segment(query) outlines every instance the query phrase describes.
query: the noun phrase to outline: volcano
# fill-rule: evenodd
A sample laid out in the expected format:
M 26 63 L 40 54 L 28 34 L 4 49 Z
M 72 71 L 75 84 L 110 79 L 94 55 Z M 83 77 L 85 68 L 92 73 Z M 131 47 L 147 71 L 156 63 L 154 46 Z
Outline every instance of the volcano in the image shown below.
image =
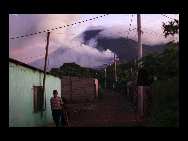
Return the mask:
M 74 47 L 68 47 L 64 46 L 59 48 L 51 54 L 49 55 L 48 60 L 48 67 L 47 71 L 50 71 L 52 67 L 53 68 L 58 68 L 64 64 L 62 63 L 67 63 L 74 62 L 78 64 L 83 67 L 93 68 L 97 68 L 97 66 L 104 66 L 104 67 L 114 63 L 113 60 L 113 53 L 114 51 L 117 57 L 118 55 L 119 61 L 129 62 L 127 61 L 137 60 L 138 56 L 138 42 L 131 39 L 125 38 L 124 37 L 114 38 L 102 36 L 100 33 L 104 29 L 93 29 L 91 30 L 87 30 L 80 34 L 76 36 L 71 40 L 69 45 L 73 45 L 71 42 L 78 42 L 74 49 Z M 164 49 L 164 44 L 157 45 L 153 46 L 142 44 L 142 49 L 143 56 L 156 52 L 162 52 Z M 30 63 L 28 64 L 41 69 L 43 69 L 44 68 L 44 58 L 40 59 Z M 78 48 L 76 48 L 77 45 Z
M 84 44 L 89 44 L 93 42 L 96 42 L 95 46 L 92 46 L 98 49 L 100 51 L 105 51 L 108 49 L 116 53 L 120 60 L 120 61 L 124 61 L 126 62 L 134 60 L 138 58 L 138 42 L 131 39 L 126 38 L 122 37 L 116 38 L 112 38 L 99 35 L 101 34 L 99 33 L 104 30 L 101 29 L 97 30 L 88 30 L 77 36 L 79 37 L 83 37 L 84 39 L 85 40 L 81 42 Z M 142 44 L 142 56 L 147 56 L 145 55 L 151 54 L 155 52 L 159 52 L 159 53 L 163 52 L 165 44 L 161 44 L 152 46 L 148 45 Z M 74 39 L 76 40 L 76 36 Z

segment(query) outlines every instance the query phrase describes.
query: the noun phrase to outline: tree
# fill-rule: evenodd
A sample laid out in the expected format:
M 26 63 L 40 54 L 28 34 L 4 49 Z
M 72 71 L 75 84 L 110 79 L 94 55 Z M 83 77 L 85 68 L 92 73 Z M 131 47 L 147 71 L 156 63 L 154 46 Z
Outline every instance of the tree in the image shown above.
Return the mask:
M 174 126 L 179 126 L 179 42 L 175 42 L 175 40 L 171 41 L 165 45 L 165 50 L 161 53 L 154 53 L 149 55 L 142 58 L 139 62 L 143 61 L 143 67 L 147 69 L 150 75 L 149 78 L 152 79 L 156 76 L 157 76 L 157 81 L 156 81 L 151 85 L 152 89 L 153 103 L 153 108 L 151 112 L 150 118 L 150 122 L 151 126 L 163 126 L 167 127 Z M 179 36 L 179 23 L 178 19 L 173 21 L 169 21 L 167 25 L 164 22 L 162 26 L 165 34 L 165 38 L 168 36 L 178 34 Z
M 179 34 L 179 20 L 174 19 L 174 21 L 168 21 L 169 24 L 165 24 L 164 21 L 162 26 L 163 30 L 163 33 L 165 33 L 165 38 L 170 35 L 174 36 L 176 34 L 180 35 Z
M 177 74 L 178 76 L 179 68 L 179 42 L 175 42 L 174 40 L 172 41 L 171 41 L 165 45 L 165 49 L 162 53 L 158 53 L 156 52 L 152 54 L 146 56 L 142 58 L 139 62 L 143 61 L 143 67 L 148 69 L 149 74 L 150 74 L 149 78 L 152 79 L 153 79 L 156 75 L 158 79 L 163 79 L 161 80 L 167 79 L 172 77 L 176 77 Z M 169 26 L 164 23 L 163 24 L 163 29 L 165 34 L 165 38 L 168 36 L 172 35 L 173 36 L 176 34 L 180 35 L 179 34 L 179 22 L 179 21 L 177 20 L 169 22 Z

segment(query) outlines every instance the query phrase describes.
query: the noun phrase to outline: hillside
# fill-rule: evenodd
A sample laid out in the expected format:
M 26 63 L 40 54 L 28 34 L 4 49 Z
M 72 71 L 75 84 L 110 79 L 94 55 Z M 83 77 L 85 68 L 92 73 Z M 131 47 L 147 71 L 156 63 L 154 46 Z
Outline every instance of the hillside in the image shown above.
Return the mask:
M 137 60 L 138 52 L 138 42 L 135 41 L 131 39 L 121 38 L 117 39 L 101 38 L 103 39 L 98 39 L 98 46 L 102 46 L 105 49 L 109 49 L 117 54 L 121 61 L 125 61 L 126 62 L 134 60 L 136 58 Z M 164 49 L 164 45 L 149 46 L 149 45 L 142 44 L 142 52 L 143 56 L 156 52 L 162 52 Z
M 83 44 L 89 44 L 89 40 L 91 42 L 97 42 L 96 48 L 101 51 L 105 51 L 108 49 L 117 54 L 120 59 L 120 61 L 124 61 L 126 62 L 131 61 L 135 59 L 137 59 L 138 51 L 138 42 L 135 41 L 131 39 L 123 38 L 124 37 L 117 38 L 101 37 L 101 36 L 97 38 L 97 34 L 98 36 L 102 30 L 88 30 L 79 35 L 84 37 L 84 41 Z M 164 49 L 164 44 L 152 46 L 148 45 L 142 44 L 143 52 L 142 51 L 143 56 L 156 52 L 162 52 Z M 96 40 L 91 40 L 91 39 L 95 39 Z
M 65 63 L 75 62 L 76 63 L 83 67 L 92 68 L 98 68 L 98 65 L 99 66 L 104 69 L 105 68 L 109 65 L 114 63 L 113 60 L 113 56 L 111 52 L 111 51 L 116 53 L 119 58 L 120 61 L 128 62 L 136 59 L 137 61 L 138 50 L 138 46 L 137 48 L 138 43 L 134 40 L 121 37 L 119 38 L 114 38 L 106 37 L 100 34 L 100 32 L 104 30 L 100 29 L 96 29 L 98 30 L 87 30 L 84 32 L 74 37 L 70 42 L 70 43 L 75 44 L 71 41 L 77 41 L 77 48 L 72 47 L 72 49 L 66 46 L 62 46 L 60 47 L 48 56 L 48 64 L 47 71 L 50 71 L 52 67 L 53 68 L 58 68 Z M 156 52 L 162 52 L 164 49 L 164 45 L 158 45 L 152 46 L 142 44 L 143 49 L 143 53 L 142 51 L 143 56 Z M 28 64 L 37 68 L 42 69 L 44 68 L 44 58 L 40 59 L 30 63 Z M 86 45 L 88 46 L 83 46 Z

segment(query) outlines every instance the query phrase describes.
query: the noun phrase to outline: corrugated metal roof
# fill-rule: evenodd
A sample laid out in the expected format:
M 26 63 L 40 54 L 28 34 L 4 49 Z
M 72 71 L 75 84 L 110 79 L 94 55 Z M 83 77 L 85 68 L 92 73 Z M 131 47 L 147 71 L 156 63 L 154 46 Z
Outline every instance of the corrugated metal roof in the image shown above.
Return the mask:
M 25 67 L 29 68 L 35 71 L 43 72 L 44 74 L 44 71 L 40 69 L 34 67 L 24 63 L 11 58 L 9 58 L 9 62 L 10 62 L 21 65 Z M 46 74 L 51 75 L 58 77 L 63 78 L 63 76 L 56 74 L 48 72 L 46 72 Z

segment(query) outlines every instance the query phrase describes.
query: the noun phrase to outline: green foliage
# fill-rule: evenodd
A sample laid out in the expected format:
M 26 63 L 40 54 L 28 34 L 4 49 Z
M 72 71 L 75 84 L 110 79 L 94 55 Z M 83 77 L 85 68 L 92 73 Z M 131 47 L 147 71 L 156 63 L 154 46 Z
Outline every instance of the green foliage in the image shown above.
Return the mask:
M 120 80 L 120 86 L 119 86 L 121 93 L 123 93 L 124 94 L 126 89 L 124 88 L 127 86 L 127 82 L 124 78 L 121 82 Z
M 97 78 L 98 79 L 99 87 L 99 91 L 102 97 L 102 95 L 103 91 L 101 91 L 104 87 L 105 79 L 104 75 L 104 71 L 100 71 L 89 68 L 82 67 L 79 65 L 75 63 L 65 63 L 59 68 L 61 69 L 56 68 L 52 68 L 50 72 L 64 76 L 79 77 L 93 78 Z
M 131 83 L 126 87 L 130 90 L 132 90 L 132 83 Z
M 135 61 L 131 61 L 126 63 L 126 62 L 121 61 L 120 63 L 116 65 L 116 69 L 117 79 L 118 81 L 115 82 L 115 66 L 113 65 L 107 67 L 106 70 L 106 80 L 107 88 L 113 89 L 112 88 L 112 87 L 114 83 L 117 88 L 118 86 L 118 91 L 123 93 L 125 92 L 125 88 L 127 83 L 127 81 L 131 81 L 132 79 L 131 68 L 132 66 L 133 78 L 135 80 L 136 80 L 135 63 Z M 137 67 L 137 64 L 136 65 Z
M 177 50 L 174 48 L 167 48 L 169 49 L 165 49 L 162 53 L 154 53 L 144 57 L 140 60 L 138 61 L 141 62 L 142 60 L 143 64 L 143 68 L 147 68 L 149 73 L 150 74 L 149 79 L 153 79 L 155 76 L 159 79 L 166 79 L 177 76 L 177 72 L 179 71 L 179 50 Z
M 165 45 L 165 50 L 161 53 L 154 53 L 144 57 L 140 60 L 138 61 L 143 63 L 143 67 L 147 69 L 149 73 L 149 78 L 152 79 L 156 76 L 158 80 L 151 85 L 152 89 L 153 103 L 153 108 L 151 112 L 150 121 L 150 126 L 157 127 L 172 127 L 179 126 L 179 42 L 170 41 L 170 42 Z M 163 22 L 163 27 L 165 35 L 165 38 L 170 35 L 174 36 L 175 34 L 179 34 L 179 21 L 176 20 L 174 21 L 169 22 L 169 26 L 164 23 Z
M 169 21 L 167 26 L 163 21 L 163 26 L 162 24 L 164 32 L 162 33 L 165 33 L 165 38 L 170 35 L 174 36 L 176 34 L 180 35 L 179 34 L 179 21 L 175 19 L 173 20 L 175 21 Z
M 162 53 L 158 53 L 156 52 L 152 54 L 146 56 L 142 58 L 139 62 L 143 61 L 143 67 L 148 69 L 148 71 L 150 75 L 149 79 L 153 79 L 154 76 L 157 76 L 158 79 L 168 79 L 172 77 L 177 77 L 177 75 L 179 71 L 179 42 L 175 42 L 173 41 L 175 40 L 171 41 L 165 45 L 165 49 Z M 176 34 L 180 35 L 179 34 L 179 21 L 177 20 L 173 20 L 175 21 L 169 21 L 169 23 L 167 26 L 164 22 L 163 25 L 162 24 L 165 35 L 165 39 L 168 36 L 172 35 L 173 36 Z
M 66 76 L 79 77 L 90 77 L 89 70 L 88 68 L 82 67 L 79 65 L 75 63 L 64 63 L 60 68 L 60 70 L 64 72 Z
M 52 68 L 50 72 L 64 76 L 79 77 L 95 78 L 95 73 L 97 72 L 98 74 L 98 71 L 93 70 L 93 69 L 82 67 L 79 65 L 75 63 L 65 63 L 59 68 L 61 69 L 56 68 Z
M 100 84 L 98 86 L 98 99 L 103 99 L 103 90 Z
M 102 89 L 101 84 L 104 85 L 103 82 L 104 84 L 104 71 L 100 71 L 94 70 L 90 68 L 81 67 L 81 66 L 75 63 L 65 63 L 59 68 L 61 69 L 56 68 L 52 68 L 50 72 L 64 76 L 79 77 L 95 78 L 97 77 L 99 83 L 98 86 L 98 97 L 99 99 L 103 99 L 103 87 Z M 96 74 L 97 72 L 97 76 Z M 87 102 L 87 99 L 86 100 Z
M 174 41 L 175 40 L 171 41 L 164 46 L 167 47 L 172 47 L 176 49 L 177 49 L 178 46 L 179 48 L 179 42 L 175 43 Z
M 164 81 L 162 81 L 158 80 L 152 84 L 153 103 L 153 109 L 150 118 L 150 126 L 155 127 L 178 127 L 179 125 L 179 77 Z
M 126 62 L 122 62 L 118 64 L 117 63 L 116 69 L 117 67 L 116 73 L 117 71 L 117 78 L 118 80 L 115 84 L 115 72 L 114 65 L 108 66 L 106 69 L 106 80 L 107 88 L 113 89 L 112 88 L 114 82 L 116 87 L 117 85 L 119 92 L 125 93 L 126 82 L 132 80 L 131 67 L 132 67 L 133 72 L 133 76 L 134 80 L 136 80 L 135 65 L 135 61 L 132 61 L 127 63 Z M 105 88 L 105 72 L 103 69 L 102 71 L 94 70 L 90 68 L 81 67 L 81 66 L 75 63 L 65 63 L 59 68 L 61 69 L 56 68 L 52 68 L 50 72 L 64 76 L 78 77 L 97 78 L 100 86 L 99 89 L 99 91 Z M 97 72 L 97 76 L 96 74 Z M 137 64 L 136 65 L 137 67 Z

